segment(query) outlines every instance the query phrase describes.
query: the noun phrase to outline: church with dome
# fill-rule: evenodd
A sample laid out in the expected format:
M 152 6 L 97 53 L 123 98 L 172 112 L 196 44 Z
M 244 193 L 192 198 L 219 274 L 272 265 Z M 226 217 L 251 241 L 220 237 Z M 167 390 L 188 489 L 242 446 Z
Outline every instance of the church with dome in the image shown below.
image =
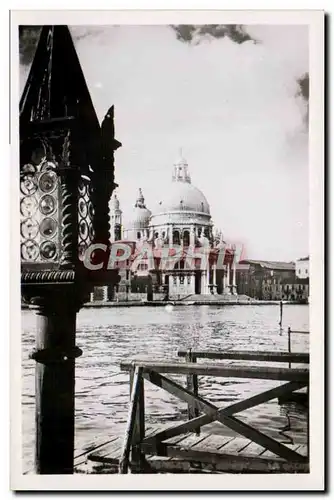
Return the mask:
M 116 291 L 129 297 L 139 291 L 148 293 L 153 299 L 157 296 L 175 300 L 197 295 L 204 296 L 220 294 L 227 295 L 236 294 L 236 281 L 233 246 L 227 247 L 221 231 L 214 227 L 210 212 L 210 206 L 204 194 L 192 183 L 187 161 L 182 157 L 174 164 L 170 185 L 165 186 L 153 209 L 146 206 L 144 195 L 140 188 L 130 216 L 123 220 L 123 215 L 116 192 L 110 200 L 111 243 L 119 241 L 131 243 L 135 254 L 144 244 L 151 246 L 154 259 L 142 259 L 136 270 L 121 271 L 121 279 Z M 161 259 L 161 248 L 181 248 L 187 256 L 187 249 L 205 249 L 209 255 L 206 269 L 202 268 L 200 259 L 193 259 L 194 265 L 188 266 L 186 257 L 178 260 L 172 268 L 157 265 Z M 217 265 L 219 250 L 225 248 L 223 265 Z

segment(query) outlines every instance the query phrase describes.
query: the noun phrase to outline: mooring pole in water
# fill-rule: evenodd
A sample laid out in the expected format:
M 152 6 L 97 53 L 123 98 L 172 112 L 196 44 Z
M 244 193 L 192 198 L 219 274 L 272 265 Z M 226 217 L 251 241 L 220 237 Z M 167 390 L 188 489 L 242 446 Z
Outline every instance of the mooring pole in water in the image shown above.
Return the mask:
M 283 311 L 283 303 L 281 299 L 280 304 L 280 317 L 279 326 L 282 327 L 282 323 Z
M 288 330 L 288 352 L 291 353 L 291 329 L 289 325 Z M 291 368 L 291 362 L 289 362 L 289 368 Z

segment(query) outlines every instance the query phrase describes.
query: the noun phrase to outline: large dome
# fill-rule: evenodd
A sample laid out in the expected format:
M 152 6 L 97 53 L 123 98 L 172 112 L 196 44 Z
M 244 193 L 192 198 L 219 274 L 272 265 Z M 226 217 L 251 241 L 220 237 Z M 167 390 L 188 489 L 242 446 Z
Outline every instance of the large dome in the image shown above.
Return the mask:
M 204 194 L 196 187 L 188 182 L 173 181 L 168 185 L 166 186 L 157 206 L 153 213 L 155 214 L 178 211 L 189 211 L 207 214 L 210 215 L 210 206 Z
M 174 170 L 171 184 L 164 187 L 163 192 L 153 215 L 164 213 L 173 212 L 190 211 L 205 214 L 210 216 L 210 208 L 207 200 L 203 193 L 199 189 L 192 185 L 187 162 L 182 156 L 174 165 Z

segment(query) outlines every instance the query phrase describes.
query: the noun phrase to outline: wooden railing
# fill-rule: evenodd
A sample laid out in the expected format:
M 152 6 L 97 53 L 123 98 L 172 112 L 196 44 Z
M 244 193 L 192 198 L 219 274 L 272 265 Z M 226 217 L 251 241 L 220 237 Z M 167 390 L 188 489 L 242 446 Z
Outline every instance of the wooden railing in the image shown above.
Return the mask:
M 126 361 L 121 364 L 121 369 L 129 371 L 131 392 L 130 407 L 123 449 L 120 462 L 120 473 L 127 473 L 131 457 L 131 466 L 142 472 L 150 468 L 144 456 L 147 454 L 170 457 L 189 457 L 193 460 L 207 460 L 208 453 L 195 452 L 181 448 L 177 449 L 164 440 L 190 432 L 198 432 L 201 426 L 217 421 L 255 443 L 265 448 L 285 461 L 302 464 L 308 462 L 308 451 L 306 457 L 259 431 L 235 417 L 235 414 L 305 387 L 309 385 L 309 368 L 287 368 L 264 366 L 234 366 L 215 363 L 196 363 L 197 358 L 218 359 L 230 359 L 302 363 L 309 363 L 309 356 L 303 353 L 251 352 L 227 351 L 218 353 L 193 351 L 179 351 L 178 355 L 186 358 L 186 362 L 168 361 Z M 258 379 L 285 381 L 286 383 L 223 408 L 218 408 L 198 394 L 198 375 L 207 376 Z M 188 404 L 189 420 L 158 432 L 152 436 L 145 436 L 144 379 L 148 381 Z M 161 374 L 183 374 L 187 376 L 187 388 Z
M 291 353 L 291 341 L 289 341 L 289 352 L 265 351 L 205 351 L 179 350 L 177 354 L 180 357 L 184 357 L 186 361 L 196 363 L 197 359 L 226 360 L 237 360 L 248 361 L 284 363 L 288 363 L 291 369 L 291 363 L 305 364 L 309 364 L 309 354 L 305 353 Z M 198 374 L 187 375 L 187 388 L 193 391 L 195 395 L 198 395 Z M 199 414 L 196 406 L 189 402 L 188 409 L 188 413 L 189 419 L 194 418 Z M 199 429 L 197 429 L 195 433 L 199 434 Z
M 291 335 L 292 333 L 301 334 L 307 334 L 311 333 L 308 331 L 296 330 L 292 330 L 290 326 L 289 326 L 287 331 L 288 335 L 288 352 L 291 353 L 292 353 L 291 342 Z M 289 367 L 291 367 L 291 363 L 289 363 Z
M 231 350 L 225 351 L 194 351 L 190 350 L 179 350 L 176 354 L 180 357 L 186 357 L 211 359 L 220 360 L 233 360 L 271 362 L 289 362 L 301 364 L 309 363 L 309 353 L 296 353 L 277 351 L 235 351 Z

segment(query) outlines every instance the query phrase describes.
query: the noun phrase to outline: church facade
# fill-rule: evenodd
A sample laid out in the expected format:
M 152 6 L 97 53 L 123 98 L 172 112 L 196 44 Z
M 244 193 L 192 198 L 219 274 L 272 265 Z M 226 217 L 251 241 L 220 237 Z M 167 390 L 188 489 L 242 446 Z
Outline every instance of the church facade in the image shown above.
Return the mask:
M 157 201 L 156 208 L 151 211 L 146 205 L 141 188 L 130 216 L 125 221 L 116 193 L 111 197 L 110 205 L 111 242 L 128 242 L 134 249 L 132 260 L 136 259 L 142 248 L 150 249 L 153 259 L 144 255 L 136 265 L 121 271 L 121 281 L 117 290 L 126 291 L 128 297 L 136 291 L 132 283 L 146 282 L 148 288 L 163 293 L 164 298 L 179 299 L 192 295 L 237 294 L 236 280 L 235 247 L 226 245 L 221 231 L 214 227 L 211 216 L 209 204 L 204 194 L 192 184 L 187 161 L 181 157 L 174 165 L 170 184 L 164 187 L 162 196 Z M 171 255 L 178 252 L 179 258 L 175 257 L 175 264 L 163 266 L 163 256 Z

